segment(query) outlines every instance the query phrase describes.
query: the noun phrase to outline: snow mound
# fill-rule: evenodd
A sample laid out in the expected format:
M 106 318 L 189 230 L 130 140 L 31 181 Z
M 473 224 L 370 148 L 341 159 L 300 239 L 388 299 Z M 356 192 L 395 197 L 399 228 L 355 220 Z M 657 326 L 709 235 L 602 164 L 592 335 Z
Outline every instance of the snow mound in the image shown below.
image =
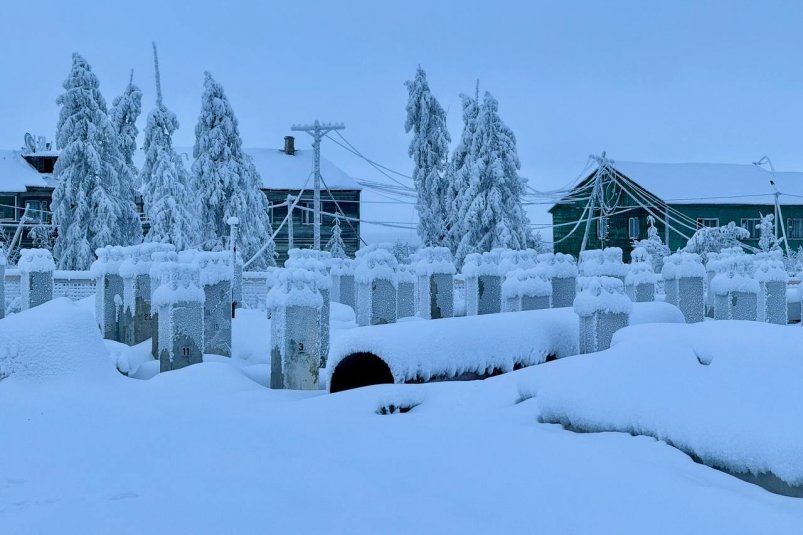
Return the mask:
M 91 313 L 66 298 L 58 298 L 36 307 L 0 320 L 0 379 L 10 377 L 32 379 L 47 379 L 73 375 L 88 377 L 110 377 L 116 375 L 114 367 L 108 356 L 98 328 Z
M 720 321 L 678 325 L 644 325 L 625 328 L 615 334 L 612 348 L 588 358 L 570 358 L 557 363 L 541 376 L 535 389 L 543 421 L 562 424 L 578 430 L 591 432 L 616 431 L 655 437 L 701 459 L 703 463 L 737 474 L 772 475 L 790 485 L 803 485 L 803 430 L 795 423 L 803 420 L 803 403 L 799 395 L 799 379 L 803 373 L 803 359 L 799 353 L 803 341 L 803 329 L 752 322 Z M 645 341 L 649 341 L 649 350 L 645 350 Z

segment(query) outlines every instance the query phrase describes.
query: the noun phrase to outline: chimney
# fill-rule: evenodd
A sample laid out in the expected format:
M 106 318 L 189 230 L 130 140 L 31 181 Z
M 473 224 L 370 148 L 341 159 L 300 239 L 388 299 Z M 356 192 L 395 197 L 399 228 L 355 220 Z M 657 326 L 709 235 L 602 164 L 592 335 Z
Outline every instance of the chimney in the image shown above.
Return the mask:
M 284 152 L 288 155 L 294 155 L 295 150 L 294 145 L 294 136 L 284 136 Z

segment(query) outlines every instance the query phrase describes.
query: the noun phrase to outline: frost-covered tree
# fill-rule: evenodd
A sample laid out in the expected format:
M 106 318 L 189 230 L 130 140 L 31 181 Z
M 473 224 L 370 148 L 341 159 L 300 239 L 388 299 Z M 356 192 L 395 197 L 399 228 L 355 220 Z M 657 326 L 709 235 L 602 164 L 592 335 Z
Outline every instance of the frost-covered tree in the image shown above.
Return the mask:
M 447 198 L 449 209 L 447 213 L 447 237 L 445 245 L 449 247 L 453 255 L 457 255 L 457 249 L 466 224 L 472 224 L 466 221 L 460 203 L 463 193 L 470 187 L 473 168 L 474 155 L 472 153 L 474 146 L 474 137 L 476 130 L 476 121 L 479 113 L 478 94 L 473 98 L 465 94 L 461 94 L 464 127 L 460 139 L 447 166 Z
M 526 182 L 518 173 L 520 164 L 517 153 L 515 135 L 499 117 L 497 100 L 486 91 L 478 114 L 472 148 L 473 168 L 469 185 L 462 193 L 458 203 L 464 219 L 463 227 L 457 250 L 456 260 L 460 264 L 468 253 L 489 251 L 494 248 L 525 249 L 533 240 L 528 218 L 522 203 Z
M 52 251 L 55 240 L 54 226 L 41 222 L 32 227 L 28 233 L 28 237 L 32 242 L 34 248 L 43 249 L 47 249 L 48 251 Z
M 651 215 L 647 216 L 648 224 L 648 235 L 646 239 L 640 240 L 634 240 L 632 243 L 634 249 L 638 247 L 644 248 L 650 256 L 654 272 L 661 273 L 665 257 L 672 253 L 668 246 L 664 244 L 660 237 L 658 230 L 655 226 L 655 218 Z
M 223 247 L 227 233 L 226 222 L 231 216 L 240 219 L 240 251 L 249 259 L 259 250 L 272 234 L 268 216 L 268 202 L 261 189 L 262 181 L 251 159 L 243 150 L 236 117 L 222 86 L 207 71 L 201 102 L 201 111 L 195 129 L 194 161 L 192 171 L 199 189 L 200 205 L 200 218 L 202 223 L 203 247 L 208 250 L 217 250 Z M 273 258 L 261 257 L 252 264 L 256 267 L 276 264 Z
M 336 215 L 332 227 L 332 234 L 325 247 L 331 254 L 333 258 L 347 258 L 347 255 L 345 251 L 345 244 L 342 238 L 342 231 L 340 223 L 340 217 Z
M 409 243 L 401 240 L 397 239 L 393 246 L 392 253 L 397 260 L 401 264 L 406 264 L 410 263 L 411 255 L 414 249 Z
M 423 69 L 419 65 L 414 79 L 406 82 L 409 97 L 406 109 L 407 113 L 405 132 L 414 134 L 407 153 L 413 159 L 414 167 L 412 175 L 417 193 L 417 209 L 419 216 L 418 233 L 425 246 L 439 246 L 445 243 L 448 229 L 448 216 L 451 200 L 447 196 L 447 182 L 448 147 L 451 140 L 447 129 L 446 113 L 431 92 Z
M 776 239 L 775 232 L 774 215 L 769 214 L 763 217 L 762 215 L 759 230 L 760 234 L 759 243 L 759 248 L 762 252 L 766 252 L 780 250 L 780 240 Z
M 140 186 L 138 170 L 132 160 L 137 149 L 137 138 L 139 133 L 136 122 L 141 113 L 142 92 L 138 86 L 133 83 L 133 71 L 132 69 L 129 81 L 122 94 L 115 98 L 110 112 L 110 117 L 117 133 L 118 143 L 122 157 L 133 178 L 132 187 L 136 189 Z
M 106 103 L 99 89 L 99 81 L 84 58 L 75 52 L 71 70 L 63 85 L 65 91 L 56 101 L 61 106 L 56 135 L 56 143 L 61 152 L 54 169 L 57 185 L 53 194 L 53 222 L 59 230 L 53 253 L 61 269 L 87 270 L 94 259 L 94 250 L 109 244 L 128 245 L 139 240 L 136 232 L 139 221 L 130 188 L 123 187 L 127 174 L 125 162 L 120 153 L 116 131 L 108 115 Z
M 749 238 L 750 234 L 745 228 L 737 226 L 733 221 L 726 225 L 719 227 L 704 227 L 699 229 L 695 233 L 689 240 L 683 250 L 689 252 L 700 254 L 704 261 L 707 261 L 708 253 L 715 252 L 720 252 L 724 249 L 734 247 L 739 247 L 743 245 L 741 241 Z
M 199 235 L 197 221 L 197 202 L 198 194 L 192 186 L 191 177 L 182 160 L 173 147 L 172 136 L 179 127 L 178 119 L 164 104 L 162 98 L 157 51 L 154 43 L 153 47 L 157 96 L 156 106 L 149 114 L 144 134 L 143 150 L 145 154 L 145 160 L 141 173 L 143 198 L 145 213 L 150 225 L 145 241 L 154 242 L 171 243 L 179 250 L 196 247 L 199 241 Z

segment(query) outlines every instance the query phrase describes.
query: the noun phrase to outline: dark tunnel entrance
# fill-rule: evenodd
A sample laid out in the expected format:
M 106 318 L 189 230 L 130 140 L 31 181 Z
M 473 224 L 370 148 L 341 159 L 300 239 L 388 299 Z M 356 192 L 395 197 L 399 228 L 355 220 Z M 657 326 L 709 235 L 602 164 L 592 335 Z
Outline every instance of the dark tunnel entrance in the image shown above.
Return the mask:
M 330 392 L 334 393 L 346 390 L 377 384 L 390 384 L 394 383 L 393 377 L 387 364 L 373 353 L 360 352 L 349 355 L 338 363 L 332 375 L 330 382 Z

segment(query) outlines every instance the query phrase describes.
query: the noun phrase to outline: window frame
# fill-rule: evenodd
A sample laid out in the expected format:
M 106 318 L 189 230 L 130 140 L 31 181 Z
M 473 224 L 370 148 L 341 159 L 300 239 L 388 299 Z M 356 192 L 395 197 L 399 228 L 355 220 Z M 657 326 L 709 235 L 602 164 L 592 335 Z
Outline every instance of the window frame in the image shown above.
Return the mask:
M 630 217 L 628 220 L 628 238 L 632 240 L 640 239 L 640 219 L 637 217 Z M 635 232 L 632 231 L 635 229 Z
M 314 225 L 314 202 L 301 202 L 298 204 L 305 208 L 309 209 L 301 209 L 301 225 Z
M 787 220 L 787 238 L 791 240 L 792 239 L 799 240 L 803 239 L 803 218 L 789 217 Z M 794 232 L 795 226 L 796 224 L 798 232 Z
M 719 218 L 705 217 L 698 217 L 696 219 L 697 231 L 705 227 L 711 228 L 715 228 L 720 227 Z M 715 222 L 715 225 L 706 224 L 706 222 Z
M 741 227 L 746 229 L 750 234 L 748 239 L 755 240 L 760 239 L 760 234 L 761 218 L 741 218 Z M 752 230 L 749 226 L 751 221 L 753 225 Z

